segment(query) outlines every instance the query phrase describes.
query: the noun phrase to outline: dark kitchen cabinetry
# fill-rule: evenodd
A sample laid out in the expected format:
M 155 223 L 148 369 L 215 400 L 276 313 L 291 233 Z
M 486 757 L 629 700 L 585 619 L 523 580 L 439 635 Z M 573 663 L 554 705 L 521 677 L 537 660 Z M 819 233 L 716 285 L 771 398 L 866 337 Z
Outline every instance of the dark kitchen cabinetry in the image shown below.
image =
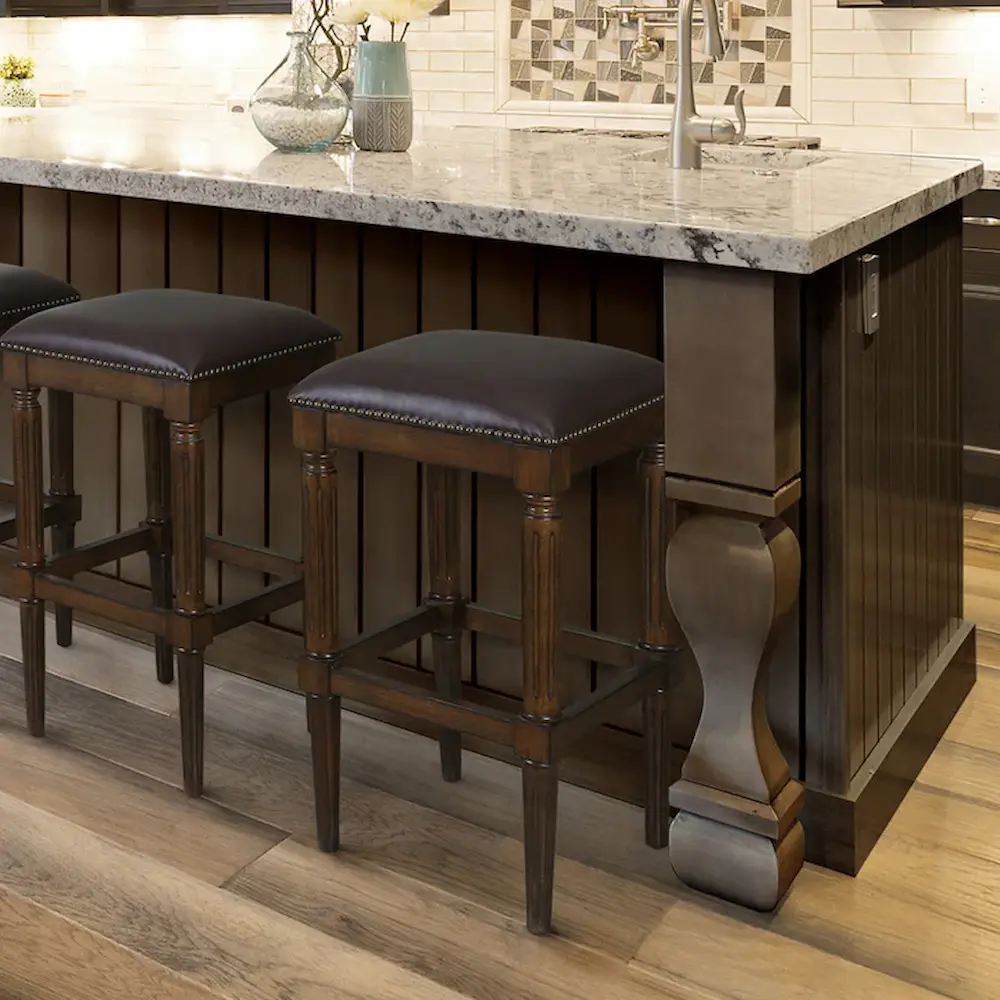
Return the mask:
M 982 191 L 966 199 L 964 209 L 965 216 L 963 262 L 964 302 L 963 376 L 964 489 L 966 502 L 1000 507 L 1000 191 Z
M 4 7 L 5 12 L 12 16 L 40 16 L 61 17 L 85 15 L 89 16 L 105 14 L 120 15 L 185 15 L 291 13 L 291 0 L 8 0 Z

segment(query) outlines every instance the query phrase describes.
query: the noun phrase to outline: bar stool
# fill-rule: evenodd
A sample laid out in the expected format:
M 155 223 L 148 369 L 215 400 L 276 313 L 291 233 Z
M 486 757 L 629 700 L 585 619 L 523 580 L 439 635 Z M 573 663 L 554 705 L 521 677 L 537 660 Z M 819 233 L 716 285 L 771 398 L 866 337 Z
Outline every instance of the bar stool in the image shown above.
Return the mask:
M 559 758 L 571 745 L 636 701 L 643 700 L 647 759 L 646 840 L 658 848 L 667 842 L 669 761 L 667 674 L 673 656 L 664 583 L 667 517 L 663 491 L 664 457 L 662 439 L 664 375 L 660 362 L 617 348 L 569 340 L 479 331 L 442 331 L 409 337 L 335 362 L 308 377 L 292 391 L 295 445 L 304 453 L 304 549 L 306 653 L 299 670 L 299 685 L 306 695 L 313 761 L 318 844 L 326 852 L 339 848 L 340 707 L 344 697 L 439 726 L 442 771 L 446 781 L 460 778 L 462 732 L 512 748 L 522 763 L 527 927 L 535 935 L 551 930 Z M 425 463 L 430 592 L 421 607 L 387 626 L 341 645 L 337 637 L 335 449 L 340 447 L 393 455 Z M 643 634 L 635 643 L 559 626 L 561 498 L 576 473 L 640 448 L 645 488 L 645 565 L 640 567 L 645 598 Z M 522 525 L 522 618 L 503 615 L 471 603 L 460 591 L 459 469 L 506 477 L 524 497 Z M 460 637 L 462 629 L 523 641 L 523 704 L 520 712 L 499 711 L 462 699 Z M 360 668 L 372 659 L 430 632 L 436 691 L 384 678 Z M 621 668 L 613 680 L 569 705 L 560 705 L 558 659 L 561 651 Z
M 51 527 L 54 552 L 60 552 L 73 547 L 76 524 L 81 514 L 80 498 L 75 494 L 73 485 L 74 463 L 72 426 L 73 404 L 72 394 L 53 392 L 48 397 L 49 427 L 50 486 L 43 503 L 43 527 Z M 79 293 L 69 284 L 34 269 L 0 263 L 0 335 L 22 319 L 39 312 L 76 301 L 80 298 Z M 69 647 L 72 637 L 72 608 L 57 604 L 55 611 L 57 644 Z M 17 537 L 16 516 L 13 512 L 0 518 L 0 545 Z M 14 483 L 0 480 L 0 504 L 13 507 L 16 502 Z
M 203 420 L 222 405 L 291 384 L 335 356 L 336 330 L 305 311 L 265 301 L 179 290 L 148 290 L 94 299 L 59 307 L 19 322 L 1 338 L 3 380 L 13 389 L 15 484 L 19 523 L 17 564 L 13 577 L 20 600 L 28 727 L 34 736 L 44 733 L 45 655 L 43 621 L 44 600 L 50 600 L 147 631 L 156 637 L 158 679 L 171 682 L 176 648 L 185 792 L 194 797 L 202 793 L 203 779 L 204 651 L 215 635 L 297 602 L 303 597 L 298 561 L 262 549 L 205 534 Z M 45 559 L 42 525 L 42 454 L 40 388 L 125 401 L 143 406 L 147 518 L 140 526 Z M 101 594 L 72 579 L 79 572 L 144 550 L 150 557 L 153 588 L 151 604 L 130 603 Z M 210 608 L 205 603 L 205 557 L 283 577 L 255 595 Z M 176 569 L 176 597 L 172 583 L 172 562 Z

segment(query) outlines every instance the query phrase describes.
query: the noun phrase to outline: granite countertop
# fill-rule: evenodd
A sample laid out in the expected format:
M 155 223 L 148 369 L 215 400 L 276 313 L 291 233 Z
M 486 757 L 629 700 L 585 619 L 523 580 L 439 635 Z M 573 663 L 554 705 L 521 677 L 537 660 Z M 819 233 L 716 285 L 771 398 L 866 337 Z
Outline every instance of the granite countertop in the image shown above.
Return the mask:
M 981 187 L 983 170 L 979 161 L 849 153 L 709 147 L 703 171 L 671 171 L 663 138 L 512 131 L 469 127 L 424 129 L 407 154 L 284 154 L 274 151 L 256 132 L 248 116 L 212 110 L 92 108 L 48 109 L 0 119 L 0 182 L 253 210 L 677 260 L 795 273 L 811 273 Z

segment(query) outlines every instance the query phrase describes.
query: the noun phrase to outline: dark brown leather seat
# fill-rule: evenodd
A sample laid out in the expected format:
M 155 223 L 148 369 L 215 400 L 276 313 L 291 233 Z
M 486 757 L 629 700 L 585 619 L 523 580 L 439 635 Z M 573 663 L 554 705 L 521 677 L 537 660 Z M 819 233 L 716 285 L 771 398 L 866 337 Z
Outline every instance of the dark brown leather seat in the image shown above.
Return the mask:
M 497 332 L 456 330 L 417 334 L 334 362 L 309 376 L 294 389 L 290 397 L 293 404 L 437 430 L 497 438 L 514 443 L 555 447 L 661 401 L 664 393 L 663 366 L 659 361 L 617 348 L 580 341 Z
M 175 289 L 137 291 L 77 302 L 31 316 L 14 325 L 1 339 L 4 350 L 67 361 L 80 362 L 134 374 L 190 381 L 205 379 L 302 350 L 334 342 L 339 336 L 334 328 L 304 310 L 262 300 Z
M 67 283 L 36 270 L 9 264 L 0 264 L 0 333 L 27 317 L 45 310 L 75 302 L 80 298 L 79 293 Z

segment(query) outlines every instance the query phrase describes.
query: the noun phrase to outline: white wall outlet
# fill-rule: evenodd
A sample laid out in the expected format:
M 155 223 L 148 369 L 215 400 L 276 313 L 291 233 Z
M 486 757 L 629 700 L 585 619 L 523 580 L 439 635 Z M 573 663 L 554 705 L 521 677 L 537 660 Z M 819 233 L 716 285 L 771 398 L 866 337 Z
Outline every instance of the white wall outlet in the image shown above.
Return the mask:
M 969 77 L 966 82 L 966 108 L 968 113 L 1000 114 L 1000 73 L 990 73 Z

